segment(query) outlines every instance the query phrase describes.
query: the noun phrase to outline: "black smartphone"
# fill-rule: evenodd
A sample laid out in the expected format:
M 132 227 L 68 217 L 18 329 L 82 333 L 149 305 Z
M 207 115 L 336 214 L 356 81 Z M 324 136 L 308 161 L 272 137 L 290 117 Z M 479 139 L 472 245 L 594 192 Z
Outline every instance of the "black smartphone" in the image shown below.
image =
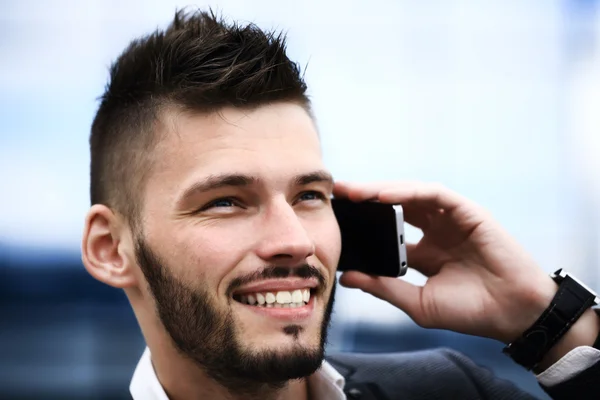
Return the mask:
M 347 199 L 332 198 L 332 206 L 340 228 L 342 245 L 340 260 L 338 266 L 338 271 L 356 270 L 372 275 L 395 277 L 404 275 L 408 267 L 404 231 L 404 220 L 402 206 L 386 204 L 372 201 L 360 202 L 354 202 Z

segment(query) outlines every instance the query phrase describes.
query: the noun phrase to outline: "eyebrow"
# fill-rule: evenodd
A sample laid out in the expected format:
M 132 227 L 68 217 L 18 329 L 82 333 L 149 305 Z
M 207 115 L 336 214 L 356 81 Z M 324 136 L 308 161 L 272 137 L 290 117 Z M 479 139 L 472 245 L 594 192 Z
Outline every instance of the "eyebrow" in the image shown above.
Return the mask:
M 321 170 L 316 171 L 306 174 L 300 174 L 294 178 L 294 182 L 296 186 L 305 186 L 314 183 L 324 182 L 333 185 L 334 181 L 332 175 L 325 171 Z
M 212 175 L 195 183 L 184 191 L 180 198 L 179 203 L 184 202 L 189 198 L 197 194 L 211 191 L 227 187 L 243 187 L 252 185 L 260 182 L 259 178 L 254 176 L 234 173 L 235 174 L 228 174 Z M 295 176 L 292 181 L 295 186 L 305 186 L 314 183 L 325 182 L 332 186 L 334 181 L 331 174 L 323 170 L 318 170 L 312 172 Z
M 180 198 L 182 202 L 196 194 L 207 192 L 226 187 L 239 187 L 248 186 L 254 183 L 258 182 L 258 178 L 252 176 L 241 174 L 222 174 L 220 175 L 212 175 L 195 183 L 191 187 L 187 188 Z

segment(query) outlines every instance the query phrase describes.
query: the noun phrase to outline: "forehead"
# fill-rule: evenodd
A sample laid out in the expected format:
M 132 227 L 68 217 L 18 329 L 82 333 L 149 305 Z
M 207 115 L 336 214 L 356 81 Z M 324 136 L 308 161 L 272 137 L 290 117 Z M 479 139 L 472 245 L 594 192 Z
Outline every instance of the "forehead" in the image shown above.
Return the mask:
M 267 181 L 284 180 L 288 177 L 323 167 L 319 137 L 313 121 L 308 112 L 302 107 L 295 104 L 282 103 L 264 106 L 251 110 L 245 110 L 237 108 L 226 108 L 217 113 L 207 114 L 196 114 L 169 112 L 166 116 L 165 133 L 155 152 L 154 172 L 149 181 L 160 181 L 164 190 L 168 186 L 177 186 L 170 189 L 176 190 L 195 180 L 207 175 L 240 172 L 256 175 Z

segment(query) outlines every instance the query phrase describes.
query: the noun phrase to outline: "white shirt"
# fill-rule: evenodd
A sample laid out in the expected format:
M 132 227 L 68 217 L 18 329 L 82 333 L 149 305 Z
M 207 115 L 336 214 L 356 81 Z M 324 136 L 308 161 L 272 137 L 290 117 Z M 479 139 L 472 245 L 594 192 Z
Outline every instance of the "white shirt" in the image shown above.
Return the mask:
M 600 350 L 587 346 L 582 346 L 574 349 L 542 373 L 536 376 L 539 382 L 548 387 L 569 379 L 591 366 L 600 360 Z M 131 381 L 130 392 L 134 400 L 169 400 L 155 373 L 151 360 L 150 350 L 146 348 L 136 368 Z M 320 369 L 308 378 L 312 399 L 345 400 L 346 396 L 343 391 L 345 383 L 345 378 L 328 363 L 324 361 Z

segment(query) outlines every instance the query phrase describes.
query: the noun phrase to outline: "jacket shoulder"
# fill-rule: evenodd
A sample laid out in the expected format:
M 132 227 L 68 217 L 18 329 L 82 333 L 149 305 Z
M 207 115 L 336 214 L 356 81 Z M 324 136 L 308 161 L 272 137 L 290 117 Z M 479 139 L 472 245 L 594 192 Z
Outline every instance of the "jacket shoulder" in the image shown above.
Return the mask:
M 476 364 L 462 353 L 446 348 L 409 352 L 364 354 L 365 353 L 341 353 L 328 355 L 327 361 L 345 377 L 348 388 L 359 386 L 376 392 L 375 398 L 383 398 L 392 399 L 399 398 L 412 400 L 423 399 L 446 399 L 450 398 L 471 399 L 533 399 L 533 397 L 512 383 L 498 378 L 489 370 Z

